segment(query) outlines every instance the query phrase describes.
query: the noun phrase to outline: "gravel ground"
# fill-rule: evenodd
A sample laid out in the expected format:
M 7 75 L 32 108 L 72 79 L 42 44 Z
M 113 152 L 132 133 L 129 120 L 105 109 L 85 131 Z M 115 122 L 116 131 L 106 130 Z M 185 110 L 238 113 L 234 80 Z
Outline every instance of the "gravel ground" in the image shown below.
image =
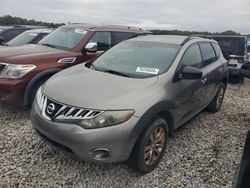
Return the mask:
M 29 118 L 29 111 L 25 111 L 8 106 L 0 106 L 0 187 L 174 187 L 231 187 L 233 176 L 236 168 L 240 160 L 245 138 L 247 131 L 250 127 L 250 80 L 246 80 L 245 84 L 240 87 L 237 85 L 229 85 L 221 111 L 215 114 L 204 112 L 194 118 L 186 124 L 174 132 L 173 136 L 168 143 L 166 152 L 158 168 L 146 175 L 142 176 L 131 170 L 124 163 L 100 165 L 77 161 L 62 152 L 52 148 L 43 142 L 36 134 L 32 128 Z

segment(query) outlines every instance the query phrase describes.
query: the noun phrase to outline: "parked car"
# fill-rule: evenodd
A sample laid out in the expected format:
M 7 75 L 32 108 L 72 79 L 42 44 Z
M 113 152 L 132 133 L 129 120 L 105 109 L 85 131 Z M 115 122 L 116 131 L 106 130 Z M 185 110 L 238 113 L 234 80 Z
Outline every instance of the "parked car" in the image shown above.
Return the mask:
M 54 30 L 53 28 L 46 28 L 44 29 L 32 29 L 24 32 L 19 35 L 3 45 L 2 47 L 9 46 L 19 46 L 27 44 L 35 44 L 37 43 Z
M 232 82 L 238 83 L 243 82 L 244 78 L 240 73 L 240 69 L 243 64 L 247 61 L 248 61 L 247 48 L 247 37 L 243 36 L 233 36 L 222 35 L 218 36 L 213 36 L 214 40 L 218 41 L 222 50 L 224 56 L 228 61 L 229 71 L 230 77 L 229 75 L 229 80 Z
M 25 31 L 36 28 L 43 28 L 47 26 L 25 26 L 19 25 L 21 26 L 0 26 L 0 44 L 3 44 L 9 41 Z
M 249 188 L 250 186 L 250 130 L 247 135 L 246 141 L 245 144 L 243 153 L 240 165 L 236 172 L 236 174 L 234 178 L 233 185 L 232 187 L 235 188 Z
M 250 43 L 248 42 L 247 48 L 248 60 L 249 62 L 250 60 Z
M 32 124 L 41 137 L 50 143 L 81 158 L 86 161 L 106 163 L 124 161 L 129 160 L 128 164 L 135 169 L 142 173 L 147 173 L 154 169 L 161 159 L 166 147 L 167 139 L 174 130 L 206 108 L 212 112 L 218 112 L 221 106 L 227 85 L 228 70 L 226 62 L 216 41 L 199 37 L 171 36 L 143 36 L 128 40 L 119 44 L 95 59 L 85 64 L 81 64 L 60 72 L 48 80 L 38 91 L 31 113 Z
M 247 78 L 250 78 L 250 61 L 244 64 L 243 65 L 241 68 L 241 75 Z
M 116 26 L 98 26 L 82 24 L 71 24 L 60 27 L 48 35 L 37 44 L 33 44 L 22 46 L 7 48 L 2 48 L 0 51 L 0 102 L 11 103 L 17 105 L 29 106 L 32 104 L 36 91 L 40 86 L 43 83 L 52 75 L 66 68 L 92 59 L 102 52 L 108 49 L 123 40 L 136 36 L 151 33 L 138 28 Z M 93 42 L 97 42 L 97 53 L 92 53 Z

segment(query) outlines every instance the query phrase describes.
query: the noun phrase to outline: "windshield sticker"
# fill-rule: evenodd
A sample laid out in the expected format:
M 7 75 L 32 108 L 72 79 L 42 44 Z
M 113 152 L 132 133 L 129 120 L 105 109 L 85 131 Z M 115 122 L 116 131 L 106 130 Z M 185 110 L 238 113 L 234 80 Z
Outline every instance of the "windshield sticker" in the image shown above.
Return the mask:
M 29 35 L 33 36 L 37 36 L 39 34 L 35 33 L 30 33 Z
M 82 29 L 77 28 L 76 30 L 75 28 L 75 33 L 86 34 L 87 31 L 86 31 Z
M 145 67 L 137 67 L 136 70 L 136 72 L 145 73 L 152 74 L 156 75 L 157 73 L 158 75 L 159 69 L 155 68 Z

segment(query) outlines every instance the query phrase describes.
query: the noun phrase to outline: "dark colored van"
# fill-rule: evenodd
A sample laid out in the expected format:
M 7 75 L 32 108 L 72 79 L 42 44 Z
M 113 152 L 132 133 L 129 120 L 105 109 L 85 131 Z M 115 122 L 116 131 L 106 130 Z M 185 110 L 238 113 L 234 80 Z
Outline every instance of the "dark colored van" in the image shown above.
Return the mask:
M 244 78 L 240 73 L 240 69 L 242 65 L 248 61 L 247 46 L 247 37 L 243 36 L 235 36 L 219 35 L 217 36 L 212 36 L 214 40 L 216 40 L 219 44 L 221 48 L 222 52 L 224 56 L 228 61 L 229 71 L 230 77 L 229 75 L 229 80 L 232 82 L 238 83 L 243 82 Z

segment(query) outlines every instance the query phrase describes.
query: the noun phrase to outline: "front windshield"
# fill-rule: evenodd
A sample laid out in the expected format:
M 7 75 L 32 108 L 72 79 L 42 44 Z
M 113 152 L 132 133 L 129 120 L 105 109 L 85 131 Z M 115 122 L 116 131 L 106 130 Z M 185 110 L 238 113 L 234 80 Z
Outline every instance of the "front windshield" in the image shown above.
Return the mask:
M 160 43 L 148 42 L 131 41 L 127 41 L 119 44 L 114 47 L 95 60 L 92 64 L 95 69 L 100 71 L 118 73 L 122 73 L 119 75 L 126 75 L 132 77 L 140 77 L 142 78 L 155 76 L 160 74 L 164 72 L 169 68 L 175 57 L 180 47 L 173 45 L 169 45 Z
M 19 35 L 7 43 L 7 45 L 11 46 L 15 46 L 24 45 L 30 43 L 38 34 L 37 32 L 33 32 L 27 31 L 29 32 L 25 32 Z
M 87 31 L 79 28 L 70 28 L 62 27 L 57 29 L 51 33 L 39 42 L 39 44 L 44 45 L 50 46 L 51 47 L 60 49 L 65 50 L 69 50 L 73 48 L 80 42 L 82 38 L 86 35 Z

